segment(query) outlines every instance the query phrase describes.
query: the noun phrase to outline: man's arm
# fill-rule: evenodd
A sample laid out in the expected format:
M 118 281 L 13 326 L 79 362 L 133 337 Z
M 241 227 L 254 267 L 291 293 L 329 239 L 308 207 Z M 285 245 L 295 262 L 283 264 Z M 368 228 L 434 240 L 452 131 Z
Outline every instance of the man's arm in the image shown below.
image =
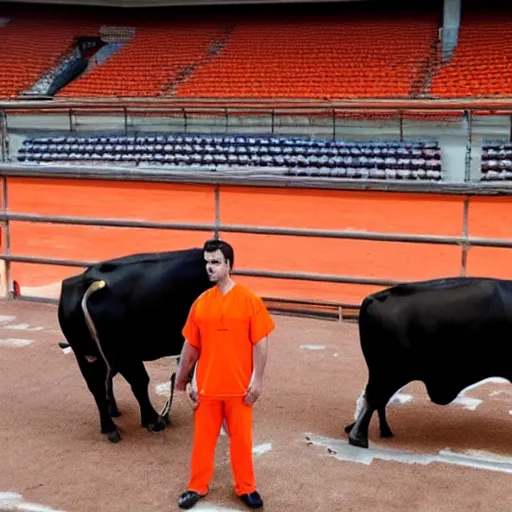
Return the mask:
M 175 386 L 177 390 L 184 391 L 186 388 L 186 384 L 191 370 L 194 365 L 197 361 L 199 356 L 199 350 L 191 345 L 185 341 L 180 357 L 180 362 L 177 374 Z
M 253 346 L 253 369 L 252 378 L 245 397 L 245 403 L 248 405 L 253 405 L 260 396 L 262 389 L 264 372 L 266 364 L 268 348 L 268 337 L 266 336 Z

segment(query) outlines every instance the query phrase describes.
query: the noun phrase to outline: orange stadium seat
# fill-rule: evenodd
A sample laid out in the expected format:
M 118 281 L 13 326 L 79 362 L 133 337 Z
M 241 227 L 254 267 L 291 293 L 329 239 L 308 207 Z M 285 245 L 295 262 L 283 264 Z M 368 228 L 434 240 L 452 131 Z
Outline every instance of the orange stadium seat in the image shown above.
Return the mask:
M 299 8 L 255 7 L 249 12 L 230 11 L 228 15 L 211 15 L 199 9 L 184 17 L 169 11 L 159 16 L 138 14 L 133 11 L 117 14 L 99 9 L 79 11 L 86 13 L 72 16 L 47 8 L 45 22 L 26 11 L 0 31 L 0 45 L 8 50 L 0 56 L 0 82 L 3 94 L 12 97 L 31 85 L 69 49 L 74 35 L 98 35 L 100 26 L 108 22 L 135 28 L 135 37 L 101 64 L 95 66 L 57 93 L 57 97 L 98 97 L 161 96 L 229 98 L 382 98 L 411 96 L 422 81 L 437 35 L 439 16 L 428 9 L 406 11 L 381 7 L 370 10 L 351 4 L 332 7 L 333 13 L 324 7 L 320 14 L 309 6 Z M 89 11 L 98 18 L 94 23 L 87 21 Z
M 136 35 L 125 47 L 101 65 L 96 67 L 63 89 L 57 96 L 66 97 L 110 96 L 123 97 L 136 96 L 140 97 L 165 95 L 169 93 L 175 80 L 186 70 L 201 62 L 205 57 L 211 44 L 224 34 L 227 26 L 221 22 L 196 20 L 190 21 L 170 20 L 141 25 L 136 23 Z
M 43 12 L 32 16 L 15 16 L 4 28 L 0 28 L 0 97 L 7 98 L 14 98 L 21 92 L 29 87 L 40 78 L 41 74 L 54 66 L 72 47 L 73 38 L 78 35 L 91 33 L 98 34 L 100 24 L 87 16 L 69 17 L 59 15 L 58 9 L 53 17 Z
M 177 96 L 228 98 L 232 97 L 285 98 L 324 98 L 407 97 L 415 80 L 421 75 L 421 67 L 429 57 L 431 46 L 437 35 L 437 18 L 431 15 L 395 14 L 392 18 L 361 11 L 351 15 L 349 11 L 343 15 L 324 17 L 318 16 L 296 20 L 290 15 L 284 20 L 274 18 L 242 21 L 236 25 L 225 49 L 216 57 L 206 62 L 177 87 Z
M 508 8 L 500 11 L 495 10 L 488 11 L 481 9 L 463 12 L 458 44 L 450 62 L 446 63 L 434 77 L 430 93 L 434 96 L 446 98 L 463 97 L 508 96 L 512 93 L 512 65 L 511 61 L 512 41 L 512 10 Z

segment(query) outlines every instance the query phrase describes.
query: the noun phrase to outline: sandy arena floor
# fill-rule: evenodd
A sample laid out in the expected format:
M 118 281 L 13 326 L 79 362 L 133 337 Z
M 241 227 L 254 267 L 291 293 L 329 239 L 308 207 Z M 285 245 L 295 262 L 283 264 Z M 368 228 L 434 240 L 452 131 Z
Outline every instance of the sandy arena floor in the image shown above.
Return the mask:
M 463 393 L 452 405 L 441 407 L 429 402 L 422 384 L 412 383 L 394 397 L 387 416 L 396 437 L 384 440 L 378 438 L 376 416 L 371 426 L 369 450 L 348 447 L 343 427 L 352 420 L 355 402 L 366 381 L 366 368 L 359 349 L 357 325 L 276 316 L 277 330 L 272 337 L 264 393 L 255 407 L 254 442 L 256 476 L 268 512 L 330 511 L 403 512 L 510 511 L 509 497 L 512 480 L 512 385 L 494 379 Z M 119 375 L 115 380 L 115 392 L 122 416 L 116 420 L 123 437 L 119 444 L 111 444 L 100 433 L 96 407 L 72 354 L 65 354 L 56 344 L 62 339 L 54 306 L 21 302 L 0 302 L 0 510 L 88 512 L 155 512 L 177 510 L 176 499 L 187 483 L 192 435 L 192 411 L 184 394 L 178 393 L 173 404 L 171 424 L 165 432 L 154 434 L 140 428 L 137 404 L 126 382 Z M 219 437 L 216 468 L 210 495 L 193 510 L 228 511 L 245 510 L 232 493 L 227 436 Z M 146 365 L 151 377 L 151 396 L 158 411 L 165 403 L 165 384 L 172 362 L 164 360 Z

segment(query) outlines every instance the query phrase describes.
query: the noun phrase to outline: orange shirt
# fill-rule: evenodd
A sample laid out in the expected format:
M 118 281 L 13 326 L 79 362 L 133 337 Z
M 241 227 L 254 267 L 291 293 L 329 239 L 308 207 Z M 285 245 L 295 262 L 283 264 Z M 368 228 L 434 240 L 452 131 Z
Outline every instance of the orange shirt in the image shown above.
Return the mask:
M 253 369 L 253 346 L 272 331 L 275 325 L 261 298 L 245 287 L 238 283 L 224 296 L 216 285 L 199 296 L 193 304 L 182 332 L 187 342 L 200 351 L 196 372 L 198 392 L 200 396 L 211 397 L 231 397 L 244 395 L 250 382 Z

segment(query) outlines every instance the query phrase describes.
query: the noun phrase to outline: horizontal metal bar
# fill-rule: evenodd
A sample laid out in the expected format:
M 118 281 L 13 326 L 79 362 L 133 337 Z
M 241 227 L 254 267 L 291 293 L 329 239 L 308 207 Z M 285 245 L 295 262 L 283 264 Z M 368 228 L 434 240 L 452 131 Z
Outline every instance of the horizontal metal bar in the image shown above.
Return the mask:
M 342 276 L 312 273 L 294 273 L 270 271 L 247 270 L 234 270 L 232 275 L 237 275 L 251 277 L 274 278 L 281 279 L 300 280 L 324 282 L 354 284 L 379 285 L 387 286 L 401 283 L 402 281 L 387 279 L 363 278 L 348 276 Z M 100 262 L 98 261 L 80 261 L 61 259 L 26 256 L 9 255 L 1 254 L 0 260 L 14 262 L 76 267 L 87 267 Z
M 464 244 L 465 240 L 460 237 L 454 237 L 427 235 L 422 235 L 390 233 L 384 233 L 352 230 L 348 231 L 328 230 L 320 230 L 296 228 L 265 227 L 255 226 L 229 225 L 219 225 L 219 232 L 224 232 L 286 236 L 313 237 L 321 238 L 376 241 L 419 243 L 439 244 L 444 245 Z
M 267 296 L 261 296 L 262 300 L 267 303 L 275 303 L 308 306 L 339 308 L 354 309 L 358 309 L 360 305 L 325 301 L 319 301 L 303 299 L 297 299 Z M 58 304 L 58 299 L 21 294 L 15 297 L 15 299 L 20 300 Z
M 126 109 L 133 107 L 156 107 L 172 109 L 200 109 L 241 108 L 251 110 L 290 108 L 299 110 L 312 108 L 331 109 L 338 109 L 405 110 L 488 110 L 512 109 L 512 102 L 511 98 L 455 99 L 382 99 L 376 98 L 332 101 L 277 98 L 267 100 L 230 98 L 221 99 L 215 98 L 187 99 L 179 98 L 149 98 L 121 97 L 115 98 L 52 99 L 46 100 L 7 100 L 0 101 L 0 109 L 8 111 L 45 109 L 52 110 L 109 108 Z
M 214 231 L 214 224 L 167 223 L 162 223 L 147 221 L 116 219 L 111 219 L 69 216 L 49 216 L 18 213 L 0 213 L 0 221 L 18 221 L 40 223 L 46 223 L 72 225 L 79 225 L 109 227 L 134 228 L 198 231 Z
M 60 266 L 79 267 L 85 268 L 95 264 L 98 263 L 94 261 L 90 261 L 70 260 L 64 259 L 46 258 L 30 256 L 24 256 L 0 254 L 0 260 L 12 262 L 35 264 L 40 264 Z
M 28 295 L 19 295 L 15 297 L 14 296 L 14 300 L 39 303 L 55 305 L 58 305 L 59 301 L 60 300 L 52 298 L 46 297 L 40 297 Z
M 217 226 L 220 232 L 286 236 L 312 237 L 342 239 L 385 241 L 394 242 L 427 243 L 449 245 L 466 243 L 462 237 L 453 237 L 426 235 L 417 235 L 360 231 L 325 230 L 313 229 L 272 227 L 237 225 L 221 225 Z M 80 225 L 110 227 L 139 228 L 202 231 L 210 231 L 214 229 L 214 224 L 166 223 L 162 223 L 146 221 L 79 217 L 75 216 L 50 216 L 19 213 L 0 213 L 0 221 L 16 221 L 73 225 Z
M 298 273 L 271 271 L 245 270 L 233 270 L 233 275 L 237 275 L 251 277 L 274 278 L 281 279 L 299 280 L 348 284 L 357 284 L 383 286 L 389 286 L 402 283 L 403 281 L 388 279 L 381 279 L 358 277 L 333 275 L 313 273 Z
M 105 165 L 98 166 L 26 165 L 7 163 L 0 163 L 0 176 L 47 179 L 95 180 L 112 182 L 121 181 L 207 185 L 237 186 L 248 187 L 323 190 L 345 190 L 429 194 L 478 196 L 512 196 L 512 184 L 497 182 L 458 183 L 410 181 L 400 180 L 395 181 L 360 179 L 281 176 L 273 173 L 248 173 L 241 168 L 234 168 L 231 172 L 214 171 L 180 170 L 176 169 L 156 170 L 147 168 Z
M 222 225 L 218 226 L 219 232 L 283 236 L 313 237 L 320 238 L 411 243 L 443 245 L 477 246 L 482 247 L 512 248 L 512 240 L 507 240 L 491 238 L 451 236 L 425 235 L 344 230 L 330 230 L 274 227 L 235 225 Z M 214 224 L 171 223 L 163 223 L 147 221 L 79 217 L 75 216 L 50 216 L 19 213 L 0 213 L 0 221 L 16 221 L 73 225 L 131 228 L 138 228 L 211 232 L 215 228 Z
M 307 301 L 273 298 L 269 299 L 262 297 L 268 308 L 271 313 L 287 316 L 310 317 L 324 319 L 339 319 L 339 312 L 326 312 L 315 309 L 307 309 L 308 307 L 315 306 L 315 303 Z M 44 297 L 40 297 L 28 295 L 19 295 L 10 300 L 17 300 L 23 302 L 32 302 L 55 306 L 59 305 L 59 299 Z M 359 311 L 359 305 L 352 305 L 347 309 Z M 282 303 L 286 305 L 280 307 L 274 305 L 276 303 Z M 347 319 L 353 318 L 345 313 L 344 318 Z M 7 302 L 9 299 L 0 298 L 0 303 L 3 301 Z
M 282 303 L 299 304 L 311 306 L 325 307 L 340 308 L 338 307 L 347 308 L 355 308 L 360 307 L 353 303 L 345 303 L 334 301 L 328 301 L 312 300 L 302 299 L 284 298 L 269 296 L 262 296 L 263 301 Z

